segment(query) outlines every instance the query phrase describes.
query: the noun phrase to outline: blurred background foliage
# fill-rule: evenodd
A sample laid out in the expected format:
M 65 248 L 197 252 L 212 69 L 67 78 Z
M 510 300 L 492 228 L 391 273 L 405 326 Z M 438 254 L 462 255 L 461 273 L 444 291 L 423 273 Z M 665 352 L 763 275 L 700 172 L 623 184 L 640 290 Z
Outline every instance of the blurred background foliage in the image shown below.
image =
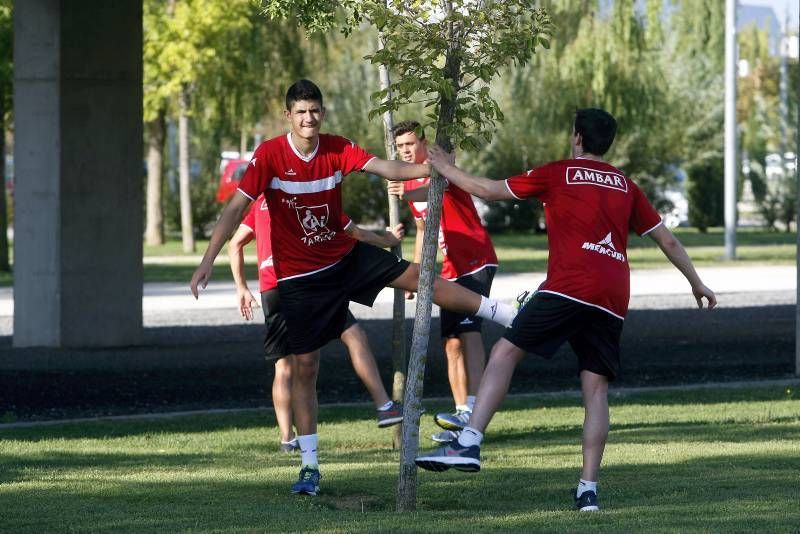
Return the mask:
M 527 66 L 507 69 L 491 88 L 506 117 L 479 151 L 458 154 L 459 162 L 475 173 L 502 179 L 545 162 L 568 157 L 571 123 L 576 107 L 603 107 L 619 120 L 619 135 L 606 158 L 636 180 L 664 213 L 674 207 L 670 191 L 679 191 L 689 200 L 688 222 L 702 231 L 722 223 L 724 3 L 699 0 L 614 0 L 544 0 L 539 3 L 548 10 L 556 26 L 549 50 L 539 50 Z M 323 130 L 346 136 L 378 155 L 384 156 L 381 117 L 369 119 L 370 95 L 378 89 L 378 71 L 362 57 L 375 51 L 378 37 L 367 25 L 346 37 L 336 31 L 310 38 L 292 24 L 271 21 L 245 0 L 214 0 L 145 0 L 145 105 L 163 109 L 166 117 L 163 150 L 165 231 L 177 232 L 180 218 L 173 178 L 176 164 L 170 136 L 177 114 L 176 93 L 162 90 L 177 73 L 163 67 L 164 55 L 151 51 L 168 36 L 168 4 L 187 2 L 195 9 L 208 9 L 207 4 L 220 3 L 233 20 L 220 20 L 208 44 L 215 57 L 195 74 L 190 112 L 194 226 L 198 235 L 204 234 L 222 208 L 214 197 L 220 174 L 220 155 L 223 150 L 252 151 L 257 142 L 288 131 L 282 114 L 284 89 L 295 79 L 306 76 L 322 88 L 327 112 Z M 771 226 L 793 218 L 795 194 L 789 175 L 778 186 L 769 182 L 767 156 L 795 145 L 796 121 L 792 120 L 785 140 L 779 126 L 779 58 L 768 50 L 766 32 L 752 25 L 739 33 L 740 58 L 748 62 L 750 70 L 739 78 L 738 114 L 743 165 L 740 190 L 749 187 L 763 224 Z M 383 227 L 387 211 L 384 182 L 375 176 L 349 175 L 343 188 L 345 209 L 356 222 Z M 501 202 L 490 205 L 484 216 L 491 230 L 540 231 L 544 229 L 540 204 Z M 421 117 L 422 106 L 407 106 L 395 115 L 395 121 Z M 789 95 L 797 95 L 797 59 L 789 61 Z M 797 98 L 789 98 L 788 117 L 797 117 Z M 158 73 L 155 83 L 148 84 L 147 72 Z M 180 31 L 193 31 L 187 24 Z

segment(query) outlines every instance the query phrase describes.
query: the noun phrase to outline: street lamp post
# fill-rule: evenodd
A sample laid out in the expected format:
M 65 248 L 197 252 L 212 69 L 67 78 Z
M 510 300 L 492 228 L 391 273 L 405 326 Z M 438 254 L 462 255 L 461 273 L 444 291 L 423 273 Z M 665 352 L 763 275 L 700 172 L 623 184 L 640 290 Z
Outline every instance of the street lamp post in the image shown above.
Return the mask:
M 732 260 L 736 258 L 736 203 L 737 171 L 736 98 L 736 58 L 737 54 L 736 33 L 736 18 L 737 0 L 726 0 L 725 65 L 724 148 L 724 212 L 725 234 L 725 259 Z

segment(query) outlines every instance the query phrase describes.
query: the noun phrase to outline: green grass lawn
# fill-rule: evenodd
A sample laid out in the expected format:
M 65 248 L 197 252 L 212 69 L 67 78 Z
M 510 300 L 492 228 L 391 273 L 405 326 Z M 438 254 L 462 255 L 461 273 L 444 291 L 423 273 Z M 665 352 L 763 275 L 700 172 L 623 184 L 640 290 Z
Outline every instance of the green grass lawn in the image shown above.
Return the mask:
M 680 229 L 675 232 L 687 249 L 695 264 L 699 266 L 716 266 L 758 264 L 781 264 L 788 265 L 796 263 L 797 233 L 769 232 L 760 230 L 740 229 L 737 235 L 737 258 L 734 262 L 722 259 L 724 252 L 724 236 L 722 228 L 713 228 L 704 234 L 692 229 Z M 510 233 L 493 235 L 492 237 L 500 263 L 500 273 L 546 272 L 547 248 L 547 236 L 542 234 Z M 144 263 L 144 282 L 188 282 L 207 246 L 208 241 L 197 241 L 195 253 L 183 253 L 180 241 L 172 240 L 158 247 L 144 246 L 144 257 L 149 258 L 172 258 L 168 263 Z M 671 266 L 662 253 L 650 239 L 631 235 L 629 239 L 629 258 L 632 269 L 665 268 Z M 217 261 L 214 276 L 214 280 L 229 280 L 230 276 L 227 264 L 227 256 L 223 250 Z M 257 273 L 254 263 L 254 247 L 249 247 L 250 260 L 246 266 L 248 278 L 252 280 L 256 279 Z M 403 242 L 404 258 L 412 258 L 413 236 L 408 236 Z M 0 287 L 13 285 L 13 277 L 11 273 L 0 273 Z
M 797 233 L 771 232 L 760 230 L 740 229 L 737 235 L 737 259 L 733 261 L 724 260 L 724 234 L 721 228 L 713 228 L 704 234 L 692 229 L 679 228 L 674 231 L 686 247 L 695 264 L 699 266 L 716 266 L 756 264 L 792 264 L 796 263 Z M 542 234 L 510 233 L 493 235 L 492 237 L 500 263 L 500 273 L 546 272 L 547 250 L 547 236 Z M 202 241 L 197 242 L 197 252 L 191 256 L 183 253 L 179 242 L 171 241 L 160 247 L 144 247 L 145 257 L 176 256 L 177 260 L 168 264 L 146 264 L 144 268 L 145 281 L 189 281 L 197 262 L 193 257 L 205 251 L 208 242 Z M 651 239 L 630 235 L 628 245 L 629 259 L 632 269 L 659 268 L 671 267 L 669 262 Z M 215 280 L 228 279 L 227 256 L 221 253 L 215 272 Z M 411 258 L 414 238 L 410 235 L 403 242 L 404 257 Z M 250 264 L 248 273 L 253 280 L 256 275 L 255 268 Z
M 613 531 L 662 531 L 791 532 L 800 526 L 797 485 L 800 468 L 800 401 L 796 392 L 780 387 L 641 393 L 612 399 L 612 428 L 600 486 L 601 514 L 581 514 L 571 511 L 569 493 L 579 475 L 582 411 L 576 398 L 529 397 L 509 400 L 490 426 L 483 452 L 483 470 L 478 474 L 418 472 L 418 512 L 405 515 L 394 513 L 399 453 L 390 449 L 390 431 L 376 429 L 368 407 L 322 407 L 320 416 L 322 488 L 317 498 L 290 495 L 288 490 L 298 471 L 298 457 L 278 452 L 274 419 L 268 411 L 144 421 L 98 422 L 0 431 L 0 531 L 126 530 L 157 531 L 198 530 L 224 532 L 302 531 L 343 532 L 491 532 L 496 530 L 574 532 L 587 529 Z M 429 414 L 423 421 L 421 433 L 425 438 L 435 430 Z M 450 406 L 427 404 L 428 414 Z

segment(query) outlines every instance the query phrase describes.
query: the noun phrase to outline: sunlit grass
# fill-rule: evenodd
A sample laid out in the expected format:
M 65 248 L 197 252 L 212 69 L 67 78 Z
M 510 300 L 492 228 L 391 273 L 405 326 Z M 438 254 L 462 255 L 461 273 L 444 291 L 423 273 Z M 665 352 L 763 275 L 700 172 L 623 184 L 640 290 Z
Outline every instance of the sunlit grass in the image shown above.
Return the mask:
M 483 450 L 483 470 L 478 474 L 418 472 L 418 512 L 406 515 L 394 513 L 399 454 L 390 448 L 390 431 L 376 429 L 368 407 L 323 407 L 320 416 L 322 491 L 316 499 L 293 496 L 287 491 L 298 471 L 298 458 L 278 452 L 273 416 L 266 411 L 148 421 L 98 422 L 0 431 L 0 525 L 7 531 L 115 530 L 316 531 L 330 532 L 533 531 L 572 532 L 587 528 L 620 531 L 794 531 L 800 523 L 800 512 L 795 505 L 797 475 L 800 465 L 800 401 L 790 388 L 768 388 L 661 392 L 612 398 L 612 428 L 599 490 L 604 509 L 599 515 L 573 513 L 568 494 L 579 475 L 582 411 L 576 398 L 527 397 L 509 400 L 491 424 Z M 423 445 L 436 428 L 426 415 L 421 431 Z M 427 413 L 450 407 L 431 403 Z

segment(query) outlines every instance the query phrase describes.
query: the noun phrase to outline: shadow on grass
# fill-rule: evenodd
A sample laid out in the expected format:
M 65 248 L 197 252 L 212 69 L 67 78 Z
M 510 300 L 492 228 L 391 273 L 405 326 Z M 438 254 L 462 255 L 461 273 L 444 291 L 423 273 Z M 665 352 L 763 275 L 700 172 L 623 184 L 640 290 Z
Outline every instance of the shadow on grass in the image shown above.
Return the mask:
M 21 428 L 0 428 L 0 439 L 11 439 L 27 441 L 38 441 L 52 439 L 95 439 L 127 437 L 159 433 L 188 433 L 216 432 L 237 429 L 274 429 L 277 425 L 274 412 L 269 408 L 250 411 L 159 418 L 116 421 L 112 420 L 101 420 L 84 423 L 67 423 L 50 426 Z M 731 404 L 759 401 L 781 401 L 794 399 L 798 394 L 791 388 L 773 386 L 755 388 L 678 390 L 618 395 L 611 390 L 612 431 L 627 429 L 629 426 L 613 424 L 614 407 L 642 405 L 668 406 Z M 378 429 L 374 424 L 374 408 L 366 403 L 361 406 L 320 406 L 319 421 L 322 425 L 362 422 L 365 432 L 389 435 L 390 429 Z M 541 408 L 581 407 L 580 398 L 573 396 L 511 398 L 506 400 L 500 408 L 502 414 Z M 436 413 L 451 410 L 452 406 L 446 402 L 422 401 L 427 412 L 421 416 L 424 424 Z M 531 431 L 499 435 L 489 434 L 492 440 L 537 435 L 541 431 L 534 414 L 529 417 Z M 691 421 L 651 424 L 656 426 L 682 425 L 704 427 L 708 425 Z M 766 412 L 762 423 L 775 422 L 781 420 Z M 648 428 L 648 424 L 634 424 L 631 428 Z M 562 429 L 543 430 L 558 435 Z M 724 433 L 724 423 L 712 423 L 723 425 L 719 431 Z M 564 431 L 571 434 L 576 426 Z
M 764 424 L 757 424 L 728 421 L 715 423 L 675 422 L 623 424 L 619 425 L 612 424 L 608 444 L 642 444 L 683 441 L 716 443 L 720 442 L 745 443 L 752 441 L 755 434 L 761 440 L 778 440 L 793 439 L 800 440 L 800 425 L 790 427 L 778 426 L 782 423 L 800 423 L 800 416 L 775 417 Z M 532 427 L 530 431 L 492 433 L 487 436 L 484 449 L 491 452 L 493 446 L 514 445 L 537 447 L 550 447 L 563 445 L 580 447 L 582 428 L 580 424 L 553 429 Z

